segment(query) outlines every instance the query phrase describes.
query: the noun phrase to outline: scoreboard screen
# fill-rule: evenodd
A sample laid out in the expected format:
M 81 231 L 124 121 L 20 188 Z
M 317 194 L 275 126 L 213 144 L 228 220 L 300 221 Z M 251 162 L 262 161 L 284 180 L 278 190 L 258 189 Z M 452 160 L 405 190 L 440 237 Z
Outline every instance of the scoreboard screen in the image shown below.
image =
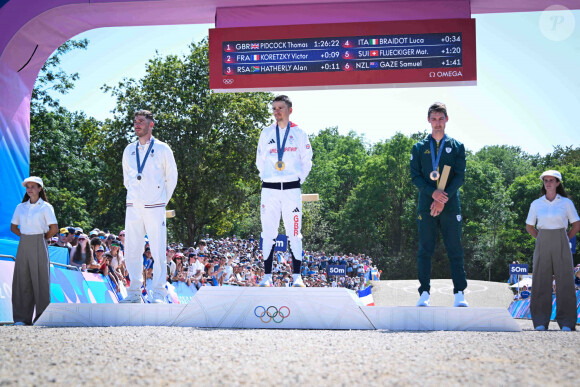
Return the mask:
M 329 24 L 210 29 L 210 87 L 217 91 L 246 91 L 287 89 L 324 89 L 329 88 L 450 85 L 473 85 L 476 81 L 475 19 L 443 19 L 435 20 Z

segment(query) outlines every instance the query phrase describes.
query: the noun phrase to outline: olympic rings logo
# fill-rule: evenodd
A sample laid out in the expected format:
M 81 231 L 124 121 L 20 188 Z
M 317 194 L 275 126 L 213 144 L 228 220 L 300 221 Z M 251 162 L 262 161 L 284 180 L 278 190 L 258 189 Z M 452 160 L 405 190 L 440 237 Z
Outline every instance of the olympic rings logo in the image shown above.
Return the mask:
M 254 310 L 255 316 L 259 318 L 264 323 L 269 323 L 271 320 L 275 323 L 280 323 L 290 316 L 290 310 L 287 306 L 283 306 L 279 308 L 274 306 L 270 306 L 266 308 L 262 306 L 257 306 Z M 257 312 L 261 308 L 261 312 Z M 266 317 L 269 319 L 265 320 L 265 318 Z
M 223 79 L 223 83 L 229 85 L 234 83 L 234 79 Z

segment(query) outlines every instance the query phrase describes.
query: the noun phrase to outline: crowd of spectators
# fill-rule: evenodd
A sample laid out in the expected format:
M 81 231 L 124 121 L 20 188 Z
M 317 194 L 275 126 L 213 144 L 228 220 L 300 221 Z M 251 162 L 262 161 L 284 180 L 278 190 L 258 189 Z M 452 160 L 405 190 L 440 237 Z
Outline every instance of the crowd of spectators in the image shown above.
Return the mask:
M 214 239 L 208 234 L 193 246 L 185 246 L 181 243 L 170 243 L 167 247 L 167 281 L 171 283 L 183 282 L 187 286 L 198 289 L 202 286 L 257 286 L 264 274 L 264 259 L 257 240 L 251 235 L 246 239 L 240 239 L 236 236 Z M 130 282 L 123 255 L 125 231 L 115 235 L 106 230 L 95 229 L 86 234 L 78 227 L 61 228 L 58 235 L 53 238 L 51 244 L 69 249 L 70 264 L 84 271 L 97 272 L 109 277 L 119 292 L 120 286 L 127 286 Z M 373 271 L 375 280 L 380 274 L 371 258 L 361 254 L 336 254 L 328 255 L 323 252 L 304 251 L 301 272 L 305 284 L 309 287 L 343 287 L 357 291 L 371 276 L 369 272 Z M 276 252 L 273 267 L 273 285 L 278 287 L 292 286 L 292 267 L 291 256 L 286 252 Z M 147 240 L 145 238 L 143 256 L 143 273 L 146 280 L 152 278 L 154 260 Z M 328 265 L 343 265 L 346 269 L 346 276 L 328 276 Z
M 520 289 L 516 288 L 512 288 L 514 292 L 514 300 L 524 299 L 529 298 L 532 294 L 532 286 L 523 285 Z M 573 268 L 574 274 L 575 289 L 580 291 L 580 263 Z M 515 284 L 523 278 L 517 275 L 511 275 L 508 284 Z M 555 294 L 556 292 L 556 281 L 555 276 L 553 276 L 552 285 L 552 293 Z M 519 261 L 513 261 L 512 264 L 519 264 Z

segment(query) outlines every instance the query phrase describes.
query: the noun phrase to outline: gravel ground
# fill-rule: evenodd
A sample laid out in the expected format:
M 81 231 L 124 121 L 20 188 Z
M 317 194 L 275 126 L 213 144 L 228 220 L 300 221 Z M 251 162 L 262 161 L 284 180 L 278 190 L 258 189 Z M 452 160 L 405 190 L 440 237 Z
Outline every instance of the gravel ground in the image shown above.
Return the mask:
M 456 386 L 470 384 L 487 386 L 510 385 L 539 386 L 577 386 L 580 367 L 580 332 L 560 332 L 554 321 L 547 332 L 535 332 L 530 320 L 517 320 L 523 332 L 449 332 L 335 331 L 263 330 L 229 330 L 163 327 L 57 328 L 0 326 L 0 385 L 65 385 L 69 386 L 84 385 L 198 385 L 202 386 L 241 385 L 261 386 L 282 385 L 334 386 L 387 385 Z M 373 289 L 376 305 L 413 305 L 417 297 L 415 281 L 379 281 Z M 510 290 L 503 284 L 469 282 L 472 293 L 465 294 L 473 307 L 509 305 Z M 448 293 L 450 280 L 433 280 L 432 302 L 448 306 L 453 297 Z
M 0 327 L 0 385 L 196 385 L 292 385 L 299 384 L 316 386 L 339 385 L 403 385 L 450 386 L 471 383 L 482 385 L 570 386 L 577 385 L 580 357 L 580 336 L 578 332 L 561 332 L 553 322 L 549 332 L 534 332 L 529 320 L 517 320 L 524 330 L 520 333 L 453 332 L 324 331 L 270 330 L 224 330 L 185 328 L 151 327 L 83 328 Z

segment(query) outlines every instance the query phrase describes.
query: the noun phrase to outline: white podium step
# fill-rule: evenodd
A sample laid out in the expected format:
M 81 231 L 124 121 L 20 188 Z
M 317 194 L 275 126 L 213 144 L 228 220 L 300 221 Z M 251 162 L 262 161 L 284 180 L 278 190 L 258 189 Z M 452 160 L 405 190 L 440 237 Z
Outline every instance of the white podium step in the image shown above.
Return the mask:
M 361 308 L 376 329 L 418 331 L 496 331 L 521 332 L 520 327 L 505 308 L 486 308 L 432 307 L 383 307 L 365 306 Z
M 179 304 L 75 304 L 51 303 L 35 325 L 54 327 L 70 326 L 172 326 L 210 328 L 283 329 L 366 329 L 406 330 L 419 331 L 442 330 L 481 331 L 520 331 L 519 325 L 514 321 L 507 310 L 502 308 L 386 307 L 362 307 L 358 305 L 352 292 L 341 288 L 261 288 L 236 287 L 203 287 L 187 305 Z
M 115 326 L 172 326 L 175 320 L 187 305 L 174 304 L 87 304 L 51 303 L 35 324 L 36 325 L 54 327 L 92 327 Z
M 328 288 L 290 288 L 204 287 L 196 295 L 177 319 L 176 325 L 181 326 L 223 328 L 247 328 L 256 329 L 260 328 L 289 329 L 375 329 L 346 289 Z

